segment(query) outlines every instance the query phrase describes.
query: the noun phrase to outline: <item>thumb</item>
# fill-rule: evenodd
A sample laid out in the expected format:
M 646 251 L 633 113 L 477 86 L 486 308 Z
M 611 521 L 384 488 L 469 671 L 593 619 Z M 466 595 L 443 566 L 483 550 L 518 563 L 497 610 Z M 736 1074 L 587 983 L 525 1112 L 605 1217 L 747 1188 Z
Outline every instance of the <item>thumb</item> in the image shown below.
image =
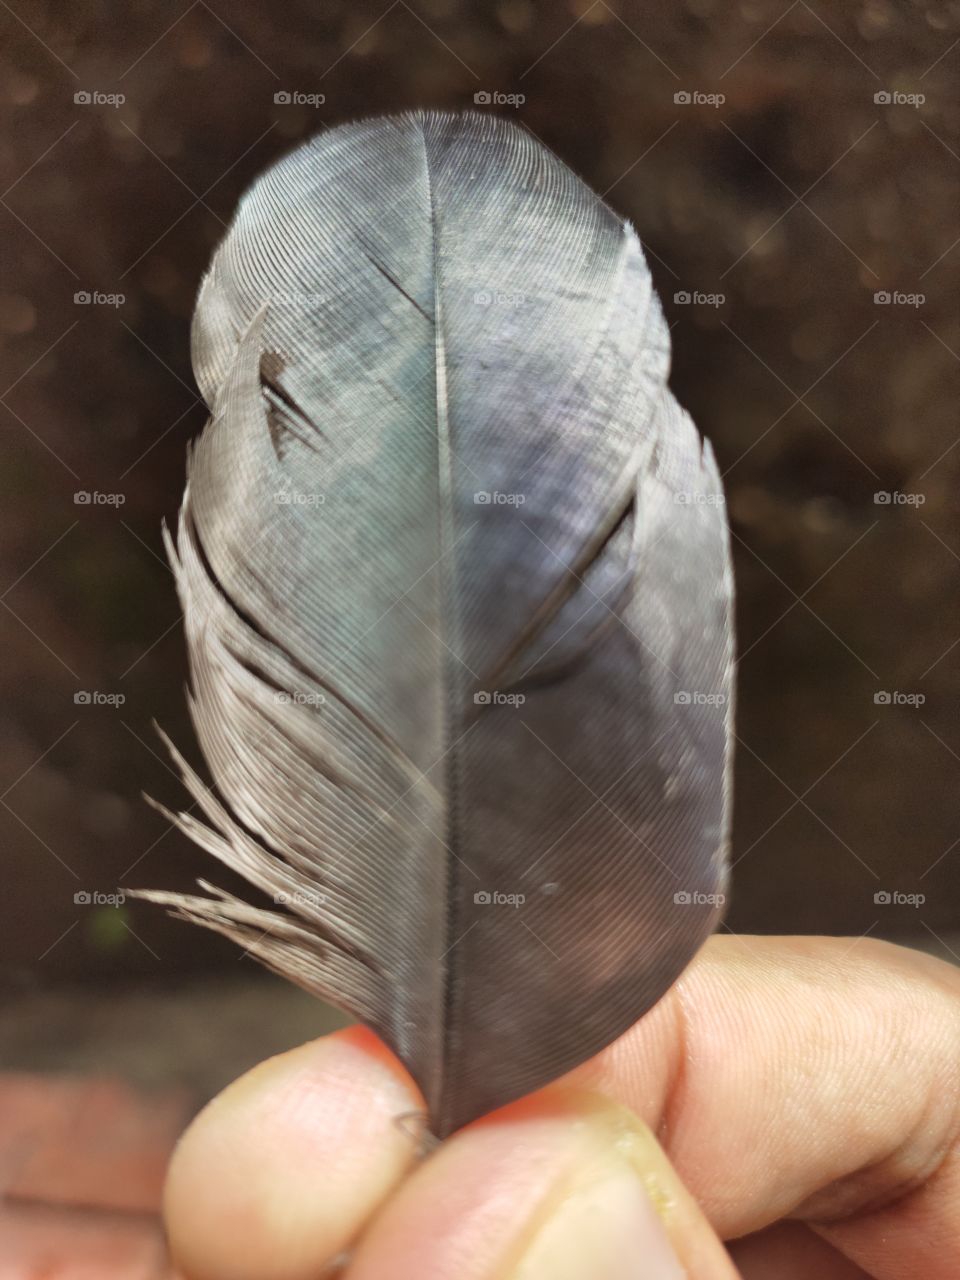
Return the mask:
M 577 1280 L 735 1280 L 738 1274 L 721 1243 L 651 1133 L 633 1114 L 604 1098 L 558 1085 L 495 1113 L 454 1135 L 402 1185 L 370 1225 L 347 1272 L 350 1280 L 450 1280 Z
M 181 1271 L 192 1280 L 313 1280 L 346 1248 L 417 1157 L 417 1143 L 396 1117 L 423 1108 L 423 1103 L 400 1064 L 370 1032 L 355 1028 L 306 1044 L 259 1065 L 230 1086 L 198 1116 L 182 1138 L 171 1163 L 165 1195 L 165 1216 L 172 1253 Z

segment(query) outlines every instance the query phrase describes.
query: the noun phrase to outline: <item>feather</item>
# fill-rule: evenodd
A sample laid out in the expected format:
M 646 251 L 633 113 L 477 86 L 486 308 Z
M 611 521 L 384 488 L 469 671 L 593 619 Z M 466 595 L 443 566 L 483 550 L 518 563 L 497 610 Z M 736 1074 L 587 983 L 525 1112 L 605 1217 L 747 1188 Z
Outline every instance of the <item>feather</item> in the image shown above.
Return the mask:
M 555 1078 L 605 1047 L 661 997 L 717 922 L 725 884 L 732 703 L 731 571 L 722 490 L 712 453 L 667 388 L 669 337 L 636 234 L 541 145 L 517 127 L 490 116 L 417 113 L 341 126 L 306 143 L 264 173 L 244 197 L 200 290 L 194 323 L 194 368 L 212 417 L 193 451 L 175 546 L 167 539 L 184 613 L 191 668 L 190 712 L 214 787 L 174 753 L 194 803 L 173 819 L 203 848 L 263 892 L 266 905 L 254 906 L 203 883 L 204 894 L 147 893 L 182 916 L 229 936 L 274 970 L 367 1023 L 394 1049 L 422 1089 L 438 1136 Z

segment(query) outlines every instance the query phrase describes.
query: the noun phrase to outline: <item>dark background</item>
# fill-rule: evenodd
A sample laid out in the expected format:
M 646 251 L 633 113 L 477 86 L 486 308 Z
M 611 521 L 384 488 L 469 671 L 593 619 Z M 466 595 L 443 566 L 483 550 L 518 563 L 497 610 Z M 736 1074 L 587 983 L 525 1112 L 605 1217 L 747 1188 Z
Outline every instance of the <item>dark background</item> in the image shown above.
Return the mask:
M 875 934 L 958 948 L 960 727 L 957 722 L 960 560 L 957 395 L 958 4 L 873 1 L 841 6 L 785 0 L 642 5 L 635 0 L 466 4 L 445 0 L 310 3 L 48 4 L 20 0 L 1 9 L 0 294 L 2 464 L 0 818 L 4 873 L 0 991 L 11 999 L 72 979 L 158 984 L 187 969 L 239 970 L 236 950 L 149 907 L 75 902 L 77 892 L 115 894 L 119 886 L 186 887 L 213 865 L 139 798 L 141 789 L 174 806 L 183 796 L 150 723 L 156 717 L 189 750 L 179 609 L 160 543 L 160 521 L 176 516 L 187 443 L 205 420 L 190 373 L 187 332 L 197 283 L 241 191 L 265 165 L 310 133 L 359 115 L 416 106 L 471 107 L 476 93 L 524 95 L 523 104 L 491 107 L 520 120 L 638 226 L 673 330 L 675 392 L 713 442 L 726 479 L 736 564 L 740 652 L 733 931 Z M 879 892 L 925 895 L 921 906 L 875 902 Z M 123 705 L 76 703 L 78 692 L 123 695 Z M 122 505 L 74 502 L 77 491 L 122 496 Z M 320 107 L 274 101 L 293 92 L 326 96 Z M 81 292 L 124 296 L 120 304 L 75 302 Z M 123 103 L 75 101 L 75 94 L 124 95 Z M 924 95 L 923 103 L 875 101 L 876 94 Z M 725 101 L 676 102 L 676 94 L 723 95 Z M 684 304 L 678 293 L 724 296 Z

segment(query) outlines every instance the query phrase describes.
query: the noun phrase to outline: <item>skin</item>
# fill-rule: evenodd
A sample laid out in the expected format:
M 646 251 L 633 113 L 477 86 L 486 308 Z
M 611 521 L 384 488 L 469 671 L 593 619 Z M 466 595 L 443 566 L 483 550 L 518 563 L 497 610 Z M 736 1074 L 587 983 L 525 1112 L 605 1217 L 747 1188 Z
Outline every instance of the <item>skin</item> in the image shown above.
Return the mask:
M 369 1032 L 354 1028 L 269 1060 L 232 1085 L 198 1116 L 178 1146 L 167 1181 L 166 1216 L 173 1255 L 187 1280 L 383 1280 L 559 1280 L 657 1274 L 620 1268 L 633 1246 L 651 1259 L 672 1248 L 680 1275 L 695 1280 L 917 1280 L 955 1280 L 960 1252 L 960 970 L 930 957 L 871 939 L 726 937 L 712 938 L 668 995 L 624 1037 L 563 1081 L 468 1127 L 421 1160 L 411 1121 L 396 1118 L 424 1106 L 404 1070 Z

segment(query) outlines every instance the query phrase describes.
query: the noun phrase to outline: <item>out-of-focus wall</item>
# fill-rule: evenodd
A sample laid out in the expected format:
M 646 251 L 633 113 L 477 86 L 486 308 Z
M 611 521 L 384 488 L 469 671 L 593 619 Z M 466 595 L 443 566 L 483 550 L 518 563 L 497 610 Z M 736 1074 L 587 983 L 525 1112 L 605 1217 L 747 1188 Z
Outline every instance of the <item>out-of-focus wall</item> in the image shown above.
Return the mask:
M 727 485 L 737 576 L 740 659 L 733 930 L 919 934 L 955 928 L 960 900 L 960 732 L 956 715 L 960 658 L 956 270 L 958 261 L 957 4 L 877 1 L 839 6 L 782 0 L 645 5 L 635 0 L 470 4 L 447 0 L 357 0 L 339 3 L 56 4 L 14 0 L 0 11 L 2 454 L 0 818 L 4 880 L 0 927 L 5 988 L 82 974 L 122 977 L 241 962 L 227 944 L 169 921 L 153 907 L 76 899 L 128 885 L 183 886 L 214 868 L 139 799 L 141 788 L 172 805 L 182 798 L 150 720 L 189 744 L 179 612 L 159 533 L 180 500 L 185 446 L 205 419 L 189 370 L 188 325 L 198 279 L 242 189 L 263 166 L 313 131 L 359 115 L 423 105 L 500 111 L 523 122 L 639 228 L 673 332 L 675 392 L 713 441 Z

